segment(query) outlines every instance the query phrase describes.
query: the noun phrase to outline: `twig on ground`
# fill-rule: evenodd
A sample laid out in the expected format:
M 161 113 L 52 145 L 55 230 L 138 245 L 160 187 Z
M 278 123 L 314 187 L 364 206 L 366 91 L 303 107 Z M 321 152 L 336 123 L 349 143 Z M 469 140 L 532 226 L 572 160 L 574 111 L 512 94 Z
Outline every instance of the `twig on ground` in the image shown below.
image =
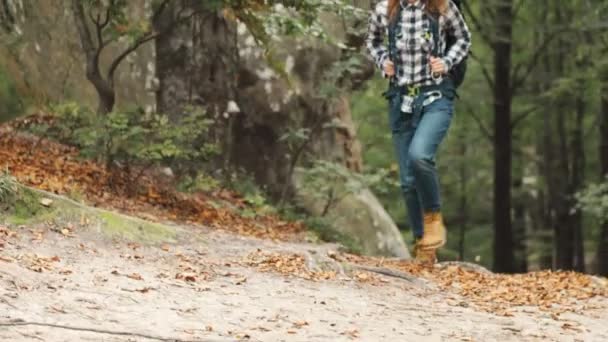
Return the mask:
M 0 297 L 0 303 L 5 304 L 10 307 L 14 309 L 18 309 L 18 307 L 17 307 L 9 302 L 9 301 L 4 298 Z
M 427 283 L 423 280 L 406 273 L 382 267 L 376 267 L 361 265 L 353 264 L 349 263 L 348 266 L 354 269 L 356 269 L 376 273 L 391 277 L 400 279 L 405 280 L 419 286 L 428 287 Z
M 56 328 L 77 331 L 88 332 L 112 335 L 137 337 L 152 340 L 171 342 L 195 342 L 210 341 L 209 339 L 201 340 L 186 340 L 175 338 L 169 338 L 145 334 L 101 329 L 69 326 L 57 324 L 37 322 L 32 322 L 20 320 L 14 320 L 7 322 L 0 322 L 0 327 L 36 326 Z
M 19 332 L 19 334 L 25 337 L 31 338 L 43 341 L 45 341 L 44 339 L 38 336 L 34 335 L 21 332 Z

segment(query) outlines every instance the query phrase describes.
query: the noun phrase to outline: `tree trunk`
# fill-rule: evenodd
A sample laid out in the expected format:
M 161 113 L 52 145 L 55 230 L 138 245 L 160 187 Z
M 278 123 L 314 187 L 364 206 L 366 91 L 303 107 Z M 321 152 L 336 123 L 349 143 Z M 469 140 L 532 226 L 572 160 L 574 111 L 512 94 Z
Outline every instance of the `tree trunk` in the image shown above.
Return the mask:
M 558 187 L 556 179 L 556 162 L 553 133 L 553 125 L 545 124 L 543 127 L 542 152 L 543 150 L 542 174 L 545 180 L 545 198 L 543 202 L 543 228 L 538 232 L 540 253 L 539 260 L 539 267 L 543 269 L 554 268 L 554 263 L 553 240 L 555 236 L 554 228 L 556 225 L 555 208 L 556 198 L 558 198 Z M 551 122 L 554 118 L 551 112 L 548 110 L 544 112 L 544 123 Z
M 172 1 L 167 9 L 160 14 L 153 24 L 158 32 L 165 32 L 181 18 L 194 14 L 191 20 L 172 29 L 170 34 L 160 35 L 156 40 L 156 66 L 159 85 L 157 92 L 157 110 L 168 115 L 171 119 L 176 120 L 187 114 L 189 107 L 199 107 L 204 109 L 215 122 L 212 139 L 222 147 L 225 141 L 229 118 L 238 112 L 236 98 L 238 58 L 236 21 L 224 17 L 222 11 L 207 9 L 201 0 L 186 0 L 184 1 Z
M 109 81 L 104 79 L 100 71 L 100 55 L 103 47 L 100 42 L 95 46 L 83 2 L 79 0 L 72 0 L 71 5 L 77 30 L 79 35 L 81 45 L 85 54 L 86 62 L 86 77 L 93 85 L 97 92 L 98 98 L 98 107 L 97 114 L 104 115 L 111 112 L 115 104 L 115 97 L 116 99 L 115 89 Z
M 157 39 L 158 111 L 177 119 L 187 106 L 202 106 L 216 122 L 211 139 L 220 146 L 221 154 L 213 169 L 245 171 L 275 200 L 279 200 L 284 192 L 291 198 L 292 186 L 285 191 L 285 184 L 291 184 L 292 159 L 297 156 L 302 161 L 319 158 L 336 160 L 356 170 L 361 170 L 355 130 L 349 128 L 350 113 L 348 102 L 344 97 L 328 100 L 319 97 L 318 87 L 323 81 L 325 71 L 340 58 L 340 50 L 327 45 L 313 48 L 304 44 L 295 44 L 287 38 L 273 50 L 274 58 L 285 60 L 286 70 L 293 78 L 290 84 L 268 65 L 262 50 L 245 29 L 237 31 L 235 22 L 223 16 L 224 11 L 208 11 L 200 0 L 190 0 L 182 2 L 172 2 L 172 8 L 158 18 L 154 24 L 157 30 L 162 30 L 177 17 L 180 11 L 203 11 L 195 16 L 190 25 L 183 25 Z M 304 152 L 296 153 L 280 138 L 291 129 L 311 129 L 311 141 Z M 335 128 L 323 128 L 333 120 L 339 120 L 344 126 Z
M 554 186 L 555 182 L 555 162 L 556 158 L 554 146 L 553 127 L 550 123 L 554 121 L 555 107 L 554 101 L 550 100 L 543 103 L 544 109 L 541 123 L 538 129 L 542 132 L 537 141 L 538 149 L 541 153 L 542 157 L 538 163 L 539 172 L 543 180 L 538 202 L 539 207 L 538 212 L 539 220 L 538 224 L 533 225 L 537 239 L 534 243 L 535 248 L 538 252 L 538 269 L 551 269 L 554 263 L 553 246 L 554 231 L 553 229 L 555 221 L 553 202 L 557 188 Z M 536 91 L 540 94 L 546 93 L 551 87 L 552 79 L 545 75 L 554 75 L 553 60 L 550 53 L 544 53 L 542 59 L 541 68 L 541 72 L 537 80 Z M 535 12 L 535 14 L 544 28 L 551 25 L 550 18 L 546 14 L 549 7 L 549 0 L 543 0 Z M 535 33 L 535 45 L 538 46 L 545 39 L 546 33 L 542 32 Z
M 574 249 L 572 243 L 574 238 L 574 234 L 571 223 L 570 204 L 567 198 L 567 192 L 570 170 L 569 172 L 570 159 L 567 141 L 566 120 L 566 112 L 567 104 L 560 100 L 559 110 L 555 119 L 557 127 L 558 147 L 559 154 L 558 165 L 556 169 L 558 173 L 554 186 L 556 190 L 552 199 L 556 217 L 554 228 L 555 232 L 555 263 L 554 268 L 564 270 L 569 270 L 573 269 L 573 261 Z
M 575 194 L 582 189 L 584 180 L 585 160 L 584 136 L 583 128 L 586 109 L 585 100 L 585 93 L 587 84 L 583 80 L 579 80 L 578 94 L 576 97 L 576 113 L 575 128 L 572 133 L 573 137 L 572 142 L 572 153 L 573 159 L 572 172 L 568 195 L 568 198 L 570 203 L 571 221 L 573 233 L 573 238 L 571 242 L 573 245 L 573 270 L 580 272 L 585 272 L 584 241 L 582 222 L 582 215 L 579 210 L 572 214 L 572 209 L 576 206 Z M 579 65 L 579 70 L 583 70 L 589 61 L 583 59 Z
M 511 103 L 512 99 L 511 88 L 511 62 L 513 11 L 513 5 L 512 0 L 505 0 L 497 3 L 496 8 L 496 26 L 497 36 L 495 40 L 493 49 L 494 55 L 494 149 L 494 227 L 495 231 L 494 244 L 494 271 L 499 272 L 510 273 L 515 271 L 514 264 L 514 259 L 511 212 L 511 184 L 512 148 Z
M 464 261 L 465 259 L 465 241 L 468 219 L 468 212 L 467 181 L 468 177 L 467 172 L 467 163 L 461 161 L 460 166 L 460 181 L 459 179 L 460 187 L 460 225 L 459 248 L 458 247 L 459 255 L 459 260 Z M 463 130 L 463 135 L 461 138 L 461 143 L 460 147 L 461 157 L 463 161 L 467 159 L 467 153 L 466 130 Z
M 562 95 L 558 101 L 558 112 L 556 117 L 559 157 L 557 168 L 559 174 L 554 185 L 557 190 L 554 198 L 556 217 L 555 228 L 555 268 L 563 270 L 576 270 L 581 272 L 585 270 L 582 225 L 582 217 L 580 213 L 572 213 L 575 206 L 575 193 L 581 189 L 583 183 L 585 160 L 583 130 L 583 122 L 585 111 L 584 93 L 586 84 L 583 79 L 578 79 L 576 88 Z M 568 51 L 573 48 L 572 41 L 569 37 L 561 36 L 557 42 L 559 46 L 556 55 L 556 75 L 564 75 L 567 71 Z M 563 6 L 556 6 L 555 11 L 557 24 L 563 22 L 568 14 L 563 11 L 570 10 Z M 575 62 L 577 72 L 585 73 L 584 68 L 590 63 L 584 58 L 580 58 Z M 573 120 L 569 120 L 568 113 L 570 108 L 575 115 Z
M 600 89 L 601 100 L 600 119 L 600 123 L 599 127 L 600 131 L 600 144 L 599 148 L 601 164 L 601 177 L 602 181 L 608 180 L 608 153 L 608 70 L 602 73 L 602 86 Z M 600 238 L 598 243 L 597 254 L 598 273 L 604 276 L 608 276 L 608 222 L 603 222 L 601 229 Z
M 521 166 L 518 166 L 516 179 L 514 180 L 513 189 L 515 194 L 514 198 L 513 213 L 514 218 L 513 221 L 513 232 L 514 254 L 515 258 L 514 263 L 516 272 L 521 273 L 527 272 L 528 267 L 526 241 L 527 241 L 526 226 L 526 214 L 525 191 L 523 181 L 523 171 Z

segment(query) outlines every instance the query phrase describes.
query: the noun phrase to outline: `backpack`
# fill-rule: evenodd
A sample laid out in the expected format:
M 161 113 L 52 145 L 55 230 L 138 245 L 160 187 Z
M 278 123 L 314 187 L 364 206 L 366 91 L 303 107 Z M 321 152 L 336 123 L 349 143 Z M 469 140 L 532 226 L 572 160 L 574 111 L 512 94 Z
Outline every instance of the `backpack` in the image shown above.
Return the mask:
M 456 37 L 448 34 L 446 38 L 446 50 L 442 52 L 438 51 L 440 44 L 440 30 L 438 18 L 430 17 L 430 25 L 434 41 L 433 54 L 435 56 L 444 56 L 456 42 Z M 396 48 L 396 29 L 402 19 L 401 17 L 402 7 L 398 6 L 395 20 L 392 20 L 389 24 L 388 32 L 389 48 L 389 58 L 394 61 L 396 68 L 399 62 L 399 55 Z M 449 78 L 453 81 L 455 88 L 459 87 L 463 83 L 467 69 L 467 56 L 460 63 L 453 65 L 448 74 Z M 447 0 L 449 1 L 453 1 L 459 10 L 461 12 L 461 4 L 462 0 Z

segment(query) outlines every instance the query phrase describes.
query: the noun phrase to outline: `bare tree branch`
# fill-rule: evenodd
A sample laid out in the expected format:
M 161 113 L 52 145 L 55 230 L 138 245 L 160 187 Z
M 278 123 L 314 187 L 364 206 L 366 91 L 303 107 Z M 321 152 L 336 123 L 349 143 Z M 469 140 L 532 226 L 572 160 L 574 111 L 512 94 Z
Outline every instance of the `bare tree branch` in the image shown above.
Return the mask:
M 131 53 L 136 50 L 142 45 L 147 42 L 155 39 L 162 35 L 168 34 L 180 25 L 185 23 L 198 14 L 202 13 L 202 9 L 201 11 L 194 11 L 188 15 L 184 17 L 177 19 L 170 24 L 165 30 L 158 32 L 150 32 L 138 39 L 130 46 L 114 59 L 114 60 L 111 64 L 107 74 L 107 79 L 112 85 L 115 72 L 118 67 L 123 60 Z
M 160 15 L 164 12 L 169 3 L 169 0 L 165 0 L 160 4 L 159 4 L 157 8 L 154 12 L 151 19 L 152 21 L 153 22 L 157 20 Z
M 483 122 L 469 103 L 465 101 L 460 102 L 465 105 L 467 111 L 473 118 L 476 122 L 485 137 L 492 143 L 494 142 L 494 137 L 493 135 Z
M 122 61 L 131 53 L 136 50 L 145 43 L 171 32 L 180 25 L 186 22 L 195 16 L 201 13 L 203 11 L 194 11 L 183 18 L 177 19 L 168 27 L 163 31 L 157 32 L 150 32 L 137 40 L 130 46 L 113 60 L 108 71 L 108 75 L 107 77 L 110 84 L 114 84 L 114 74 L 116 70 Z
M 491 89 L 494 90 L 495 87 L 495 83 L 489 71 L 484 63 L 471 51 L 469 54 L 470 58 L 479 64 L 483 75 Z
M 515 4 L 514 13 L 514 17 L 517 17 L 519 13 L 519 12 L 523 6 L 523 5 L 525 2 L 524 0 L 520 0 Z
M 487 30 L 484 29 L 483 26 L 480 21 L 474 13 L 471 8 L 467 1 L 463 1 L 462 4 L 463 5 L 468 17 L 472 20 L 471 21 L 476 29 L 477 33 L 481 36 L 483 40 L 487 45 L 492 46 L 494 41 L 487 33 Z
M 525 111 L 512 120 L 511 125 L 512 129 L 516 129 L 514 128 L 522 121 L 535 112 L 540 108 L 537 106 L 534 107 L 529 109 Z
M 89 56 L 95 53 L 95 47 L 94 47 L 90 31 L 86 23 L 86 17 L 83 5 L 81 1 L 77 0 L 72 0 L 72 8 L 74 13 L 76 26 L 77 30 L 79 34 L 81 43 L 86 54 Z
M 547 51 L 548 45 L 564 30 L 559 30 L 553 32 L 547 36 L 543 42 L 539 46 L 535 51 L 531 59 L 529 59 L 527 64 L 523 63 L 524 62 L 518 64 L 513 68 L 513 72 L 511 78 L 513 81 L 511 87 L 511 93 L 514 94 L 526 81 L 535 67 L 536 67 L 541 58 Z M 521 73 L 522 68 L 526 69 Z
M 110 20 L 110 13 L 112 6 L 116 5 L 114 0 L 111 0 L 107 8 L 106 9 L 105 16 L 104 20 L 100 23 L 101 28 L 103 29 L 109 24 Z

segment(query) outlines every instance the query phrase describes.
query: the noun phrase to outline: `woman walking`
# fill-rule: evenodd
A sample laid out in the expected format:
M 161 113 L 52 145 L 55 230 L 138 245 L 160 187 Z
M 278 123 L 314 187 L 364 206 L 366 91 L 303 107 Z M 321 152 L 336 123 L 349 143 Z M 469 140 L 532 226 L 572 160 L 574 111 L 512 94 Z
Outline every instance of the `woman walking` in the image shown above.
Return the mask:
M 471 44 L 471 35 L 456 3 L 451 0 L 382 0 L 375 8 L 370 18 L 367 47 L 375 63 L 382 72 L 383 76 L 390 79 L 389 90 L 384 94 L 389 102 L 389 122 L 400 170 L 400 180 L 416 245 L 416 260 L 427 263 L 436 261 L 436 250 L 446 244 L 446 232 L 441 213 L 439 182 L 435 162 L 435 157 L 438 147 L 447 133 L 452 118 L 455 90 L 465 75 L 461 66 L 469 51 Z

